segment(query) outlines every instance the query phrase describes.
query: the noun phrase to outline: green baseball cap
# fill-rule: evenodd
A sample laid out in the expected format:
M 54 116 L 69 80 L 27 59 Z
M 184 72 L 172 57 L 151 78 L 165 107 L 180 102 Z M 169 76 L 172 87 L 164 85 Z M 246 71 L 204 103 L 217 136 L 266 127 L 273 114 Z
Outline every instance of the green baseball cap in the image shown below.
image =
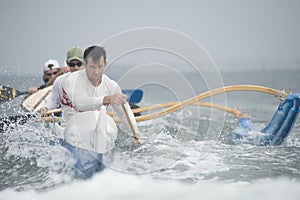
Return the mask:
M 67 52 L 67 62 L 70 62 L 72 60 L 78 60 L 82 62 L 82 63 L 84 62 L 83 55 L 83 50 L 79 47 L 76 46 L 72 48 Z

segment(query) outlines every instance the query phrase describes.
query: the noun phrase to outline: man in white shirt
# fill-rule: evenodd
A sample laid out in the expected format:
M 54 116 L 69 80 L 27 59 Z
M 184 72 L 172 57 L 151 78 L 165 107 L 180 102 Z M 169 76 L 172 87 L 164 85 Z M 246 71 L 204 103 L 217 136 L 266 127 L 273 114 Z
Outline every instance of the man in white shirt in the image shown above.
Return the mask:
M 89 111 L 93 111 L 100 110 L 102 106 L 107 106 L 111 105 L 121 119 L 125 124 L 128 128 L 126 120 L 122 120 L 122 118 L 126 119 L 126 118 L 121 105 L 124 104 L 129 115 L 136 127 L 135 119 L 131 110 L 127 101 L 126 102 L 127 96 L 122 93 L 120 86 L 114 81 L 104 74 L 104 70 L 106 66 L 106 53 L 103 47 L 95 46 L 91 46 L 85 50 L 84 55 L 84 69 L 73 73 L 65 80 L 62 90 L 63 96 L 61 101 L 63 113 L 63 120 L 67 121 L 74 115 L 81 112 Z
M 66 61 L 67 67 L 67 73 L 64 74 L 56 78 L 53 84 L 51 94 L 47 100 L 45 106 L 42 111 L 43 114 L 46 114 L 48 110 L 52 110 L 57 108 L 60 107 L 60 103 L 62 98 L 62 87 L 65 80 L 71 73 L 79 70 L 83 64 L 84 63 L 83 56 L 83 50 L 79 47 L 76 46 L 72 48 L 67 52 L 67 57 Z
M 117 130 L 115 123 L 111 117 L 106 114 L 106 107 L 111 105 L 121 120 L 124 129 L 129 133 L 134 130 L 138 132 L 136 122 L 133 114 L 127 101 L 127 96 L 123 94 L 119 85 L 103 73 L 106 66 L 106 53 L 103 47 L 96 46 L 90 46 L 84 52 L 84 69 L 73 73 L 63 82 L 63 95 L 61 103 L 63 116 L 63 124 L 67 124 L 64 133 L 64 140 L 62 143 L 72 154 L 77 161 L 74 168 L 85 178 L 90 176 L 94 172 L 101 171 L 104 167 L 102 160 L 102 153 L 108 152 L 113 148 L 112 144 L 116 138 Z

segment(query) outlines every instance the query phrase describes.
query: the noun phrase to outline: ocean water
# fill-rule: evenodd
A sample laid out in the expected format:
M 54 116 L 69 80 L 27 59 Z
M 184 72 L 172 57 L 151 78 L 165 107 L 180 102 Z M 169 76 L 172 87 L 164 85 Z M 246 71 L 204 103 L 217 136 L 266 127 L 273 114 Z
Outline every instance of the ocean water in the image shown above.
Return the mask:
M 0 200 L 21 199 L 158 199 L 286 199 L 300 199 L 300 120 L 298 119 L 285 144 L 278 146 L 257 146 L 246 144 L 233 144 L 231 140 L 231 132 L 237 125 L 237 120 L 232 114 L 217 110 L 213 112 L 208 108 L 191 106 L 157 119 L 138 123 L 143 142 L 143 145 L 135 145 L 121 129 L 115 148 L 111 154 L 104 158 L 104 163 L 108 166 L 103 172 L 96 174 L 89 180 L 74 180 L 71 168 L 74 161 L 70 159 L 70 155 L 62 146 L 50 144 L 58 138 L 51 131 L 51 125 L 32 119 L 25 124 L 0 134 Z M 266 70 L 256 71 L 227 71 L 221 72 L 224 85 L 247 84 L 254 84 L 274 88 L 280 90 L 283 86 L 296 92 L 300 92 L 299 70 L 286 71 L 282 70 Z M 245 111 L 251 116 L 256 127 L 261 130 L 270 120 L 280 101 L 276 96 L 254 92 L 231 92 L 226 95 L 226 105 L 235 108 Z M 145 94 L 140 106 L 152 105 L 176 100 L 176 95 L 183 99 L 186 91 L 179 89 L 180 94 L 169 92 L 164 87 L 152 86 L 148 84 L 142 88 Z M 0 85 L 9 85 L 23 91 L 30 86 L 42 84 L 38 76 L 11 75 L 7 73 L 0 76 Z M 19 106 L 22 98 L 18 98 L 10 102 L 0 105 L 1 117 L 21 114 L 25 112 Z M 200 78 L 191 75 L 189 80 L 192 86 L 198 94 L 207 90 Z M 157 77 L 171 78 L 163 74 L 153 74 Z M 190 97 L 188 93 L 186 99 Z M 115 75 L 116 79 L 120 76 Z

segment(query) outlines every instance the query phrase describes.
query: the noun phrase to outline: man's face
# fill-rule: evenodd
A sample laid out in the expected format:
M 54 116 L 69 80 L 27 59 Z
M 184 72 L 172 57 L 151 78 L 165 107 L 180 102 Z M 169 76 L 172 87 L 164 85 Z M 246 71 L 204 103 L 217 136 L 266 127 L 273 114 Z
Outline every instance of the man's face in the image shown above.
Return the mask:
M 102 76 L 105 68 L 106 66 L 104 61 L 103 56 L 96 62 L 93 62 L 92 58 L 90 57 L 88 57 L 88 61 L 85 65 L 86 71 L 88 78 L 91 82 L 93 85 L 98 86 L 98 84 L 100 84 L 102 80 Z
M 56 75 L 56 74 L 60 71 L 56 68 L 52 69 L 49 70 L 45 71 L 44 72 L 43 79 L 45 83 L 46 84 L 52 77 Z
M 80 61 L 75 59 L 73 60 L 72 60 L 68 63 L 67 64 L 71 72 L 74 72 L 79 70 L 83 63 Z

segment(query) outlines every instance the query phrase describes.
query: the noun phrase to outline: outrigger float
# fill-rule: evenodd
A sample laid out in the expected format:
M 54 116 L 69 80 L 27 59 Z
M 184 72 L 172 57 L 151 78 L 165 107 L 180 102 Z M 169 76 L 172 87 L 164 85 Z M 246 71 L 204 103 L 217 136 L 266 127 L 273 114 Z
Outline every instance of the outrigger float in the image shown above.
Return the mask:
M 137 122 L 145 121 L 159 118 L 188 106 L 201 106 L 210 107 L 216 109 L 220 109 L 233 114 L 239 119 L 237 128 L 232 131 L 232 139 L 235 144 L 245 143 L 262 146 L 263 145 L 280 145 L 285 142 L 293 127 L 298 116 L 300 104 L 300 93 L 286 92 L 284 89 L 278 90 L 266 87 L 254 85 L 233 85 L 219 88 L 204 92 L 196 96 L 181 102 L 170 102 L 151 106 L 132 109 L 133 112 L 140 114 L 147 111 L 161 109 L 157 111 L 149 114 L 134 117 Z M 114 122 L 120 123 L 120 119 L 112 118 L 115 114 L 111 112 L 106 112 L 105 107 L 99 111 L 95 111 L 76 114 L 67 124 L 65 128 L 60 127 L 57 122 L 61 122 L 61 118 L 53 115 L 50 117 L 44 117 L 43 120 L 47 123 L 54 123 L 56 131 L 60 132 L 63 138 L 59 142 L 73 153 L 74 157 L 77 161 L 75 168 L 79 170 L 81 175 L 84 174 L 87 178 L 94 172 L 98 171 L 104 167 L 98 163 L 102 161 L 102 155 L 108 152 L 114 147 L 114 143 L 118 132 Z M 279 105 L 272 118 L 266 126 L 266 127 L 260 130 L 255 128 L 253 121 L 249 115 L 238 110 L 225 106 L 202 101 L 207 98 L 221 93 L 233 91 L 252 91 L 265 93 L 273 95 L 280 99 Z M 41 91 L 43 100 L 38 99 L 38 103 L 31 98 L 23 102 L 23 107 L 30 111 L 36 111 L 44 106 L 45 98 L 49 94 L 49 90 Z M 74 146 L 68 144 L 68 139 L 70 134 L 75 135 L 79 138 L 78 143 L 71 142 Z M 94 166 L 86 168 L 84 167 L 86 162 L 90 163 L 94 162 Z M 61 112 L 60 108 L 49 112 L 51 113 Z M 135 130 L 131 127 L 134 136 L 137 140 Z M 76 151 L 78 148 L 84 150 L 81 152 Z M 79 121 L 87 123 L 75 123 Z M 91 134 L 87 137 L 86 133 Z M 85 141 L 83 138 L 89 138 Z M 95 162 L 96 158 L 99 162 Z

